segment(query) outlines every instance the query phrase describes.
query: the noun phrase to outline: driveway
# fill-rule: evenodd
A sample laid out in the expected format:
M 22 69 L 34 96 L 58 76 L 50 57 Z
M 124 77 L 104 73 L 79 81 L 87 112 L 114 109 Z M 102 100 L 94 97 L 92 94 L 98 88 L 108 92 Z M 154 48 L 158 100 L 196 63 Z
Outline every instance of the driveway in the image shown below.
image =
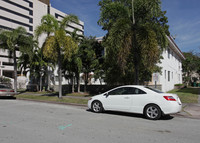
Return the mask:
M 125 114 L 114 112 L 100 114 L 96 114 L 89 111 L 84 107 L 71 106 L 51 104 L 17 100 L 0 100 L 0 143 L 75 143 L 129 143 L 133 142 L 137 143 L 141 142 L 142 143 L 186 143 L 190 142 L 195 143 L 199 143 L 199 138 L 200 120 L 194 119 L 174 117 L 155 121 L 151 121 L 143 118 L 143 116 L 132 114 Z

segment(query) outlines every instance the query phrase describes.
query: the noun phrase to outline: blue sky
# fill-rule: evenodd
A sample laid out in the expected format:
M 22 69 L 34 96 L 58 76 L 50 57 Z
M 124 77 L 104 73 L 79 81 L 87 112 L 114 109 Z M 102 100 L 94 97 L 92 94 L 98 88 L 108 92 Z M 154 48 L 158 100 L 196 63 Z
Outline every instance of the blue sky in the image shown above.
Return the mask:
M 194 51 L 199 53 L 200 51 L 200 0 L 161 0 L 162 2 L 162 9 L 167 11 L 168 23 L 170 26 L 170 34 L 176 37 L 175 41 L 179 48 L 184 52 Z M 99 19 L 99 15 L 100 13 L 98 4 L 99 0 L 50 0 L 51 2 L 52 7 L 59 9 L 59 10 L 68 14 L 74 14 L 78 16 L 80 20 L 84 22 L 85 30 L 85 35 L 88 36 L 92 35 L 93 36 L 100 37 L 105 35 L 105 31 L 102 30 L 100 26 L 98 26 L 97 22 Z

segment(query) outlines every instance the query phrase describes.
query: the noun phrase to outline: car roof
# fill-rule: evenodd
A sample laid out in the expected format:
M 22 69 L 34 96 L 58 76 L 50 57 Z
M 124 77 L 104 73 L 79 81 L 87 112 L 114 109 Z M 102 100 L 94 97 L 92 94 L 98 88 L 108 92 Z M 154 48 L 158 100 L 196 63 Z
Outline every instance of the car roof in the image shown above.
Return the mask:
M 133 87 L 140 88 L 144 88 L 144 86 L 142 85 L 125 85 L 121 86 L 117 86 L 120 87 Z
M 109 91 L 119 88 L 125 87 L 129 87 L 138 88 L 145 91 L 146 92 L 151 93 L 155 93 L 153 94 L 158 93 L 147 88 L 144 87 L 146 86 L 140 85 L 122 85 L 124 86 L 119 86 L 110 90 Z

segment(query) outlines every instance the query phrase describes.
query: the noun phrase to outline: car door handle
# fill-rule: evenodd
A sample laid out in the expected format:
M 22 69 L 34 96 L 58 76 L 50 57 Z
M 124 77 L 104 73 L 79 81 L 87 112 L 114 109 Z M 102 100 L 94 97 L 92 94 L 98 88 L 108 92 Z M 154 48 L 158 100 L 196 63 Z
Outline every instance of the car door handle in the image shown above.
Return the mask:
M 130 99 L 130 97 L 124 97 L 124 99 Z

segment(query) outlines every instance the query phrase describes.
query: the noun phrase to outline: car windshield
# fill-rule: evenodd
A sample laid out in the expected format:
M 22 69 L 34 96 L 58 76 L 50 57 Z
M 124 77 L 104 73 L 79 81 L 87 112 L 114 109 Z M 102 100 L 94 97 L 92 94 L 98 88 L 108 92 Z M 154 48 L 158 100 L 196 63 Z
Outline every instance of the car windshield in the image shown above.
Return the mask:
M 144 87 L 158 93 L 165 93 L 157 89 L 149 87 Z
M 3 89 L 7 88 L 11 88 L 6 85 L 0 85 L 0 88 L 5 88 Z

